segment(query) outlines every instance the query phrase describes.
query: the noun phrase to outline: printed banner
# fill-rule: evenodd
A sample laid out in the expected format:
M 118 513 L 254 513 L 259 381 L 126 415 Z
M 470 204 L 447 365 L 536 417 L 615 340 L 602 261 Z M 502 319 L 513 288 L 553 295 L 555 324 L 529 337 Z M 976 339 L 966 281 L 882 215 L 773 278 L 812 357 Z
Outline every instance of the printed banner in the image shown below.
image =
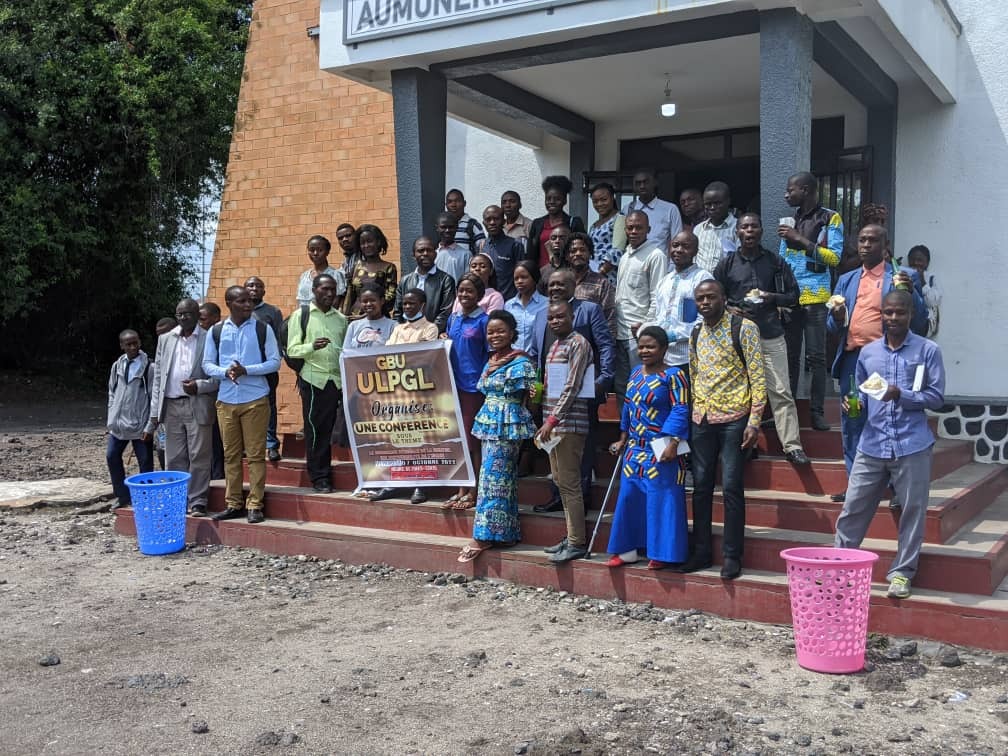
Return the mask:
M 475 482 L 449 357 L 450 341 L 344 350 L 340 356 L 345 409 L 351 446 L 359 482 L 361 487 L 472 486 Z

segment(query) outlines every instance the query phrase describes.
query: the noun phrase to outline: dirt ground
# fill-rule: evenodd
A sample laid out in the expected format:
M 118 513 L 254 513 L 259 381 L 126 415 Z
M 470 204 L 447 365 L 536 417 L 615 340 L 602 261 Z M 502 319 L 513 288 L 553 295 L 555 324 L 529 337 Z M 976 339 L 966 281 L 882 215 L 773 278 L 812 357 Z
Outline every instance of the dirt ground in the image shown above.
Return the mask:
M 819 675 L 796 666 L 790 628 L 724 620 L 692 610 L 677 611 L 591 599 L 490 581 L 271 555 L 247 550 L 194 546 L 169 557 L 143 557 L 132 540 L 112 533 L 112 516 L 46 508 L 24 514 L 0 513 L 0 705 L 4 724 L 0 754 L 253 753 L 598 754 L 676 753 L 1005 753 L 1008 749 L 1008 657 L 875 637 L 868 671 L 848 676 Z M 93 402 L 75 400 L 54 411 L 0 408 L 0 459 L 4 478 L 26 480 L 64 476 L 105 477 L 100 403 L 96 425 Z

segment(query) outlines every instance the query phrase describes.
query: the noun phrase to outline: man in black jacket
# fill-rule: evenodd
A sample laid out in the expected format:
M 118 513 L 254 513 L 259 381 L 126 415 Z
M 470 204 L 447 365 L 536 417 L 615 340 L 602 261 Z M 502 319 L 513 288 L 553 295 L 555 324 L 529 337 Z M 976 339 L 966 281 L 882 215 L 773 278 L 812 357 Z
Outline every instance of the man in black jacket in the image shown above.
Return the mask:
M 422 235 L 413 243 L 413 253 L 417 266 L 414 271 L 402 277 L 397 287 L 393 316 L 397 320 L 401 320 L 403 296 L 412 289 L 419 288 L 426 292 L 427 300 L 424 312 L 426 318 L 437 326 L 439 334 L 446 332 L 446 326 L 456 295 L 456 286 L 453 277 L 435 267 L 436 250 L 434 242 L 428 237 Z
M 809 460 L 802 447 L 796 410 L 790 387 L 787 354 L 783 328 L 778 309 L 794 307 L 798 300 L 798 286 L 790 266 L 776 253 L 759 245 L 763 231 L 760 215 L 746 212 L 738 219 L 737 230 L 740 247 L 720 261 L 712 273 L 725 289 L 729 311 L 753 320 L 759 328 L 764 361 L 767 394 L 773 411 L 776 429 L 787 459 L 793 464 L 808 464 Z

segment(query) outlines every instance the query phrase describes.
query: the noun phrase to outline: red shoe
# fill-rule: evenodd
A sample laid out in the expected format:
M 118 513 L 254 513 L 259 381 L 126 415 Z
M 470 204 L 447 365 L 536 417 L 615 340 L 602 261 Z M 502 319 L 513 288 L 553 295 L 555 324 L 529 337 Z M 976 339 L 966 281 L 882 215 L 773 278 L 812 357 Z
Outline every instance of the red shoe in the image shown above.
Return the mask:
M 623 566 L 628 563 L 621 559 L 620 555 L 613 555 L 606 563 L 608 567 L 613 568 L 617 568 Z
M 667 563 L 655 560 L 649 560 L 647 567 L 648 570 L 660 570 L 665 569 L 669 566 Z

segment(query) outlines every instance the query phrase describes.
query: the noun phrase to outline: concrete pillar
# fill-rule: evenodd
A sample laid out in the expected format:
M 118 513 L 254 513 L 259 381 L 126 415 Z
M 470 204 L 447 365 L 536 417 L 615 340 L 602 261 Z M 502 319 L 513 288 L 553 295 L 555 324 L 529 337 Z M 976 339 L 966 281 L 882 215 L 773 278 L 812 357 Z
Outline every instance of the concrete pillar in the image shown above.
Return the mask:
M 569 159 L 570 175 L 574 187 L 570 195 L 567 209 L 569 214 L 573 216 L 578 216 L 587 224 L 588 201 L 589 197 L 583 186 L 584 182 L 584 174 L 593 170 L 594 166 L 595 140 L 593 135 L 592 138 L 571 142 Z
M 779 218 L 794 213 L 783 199 L 788 177 L 796 172 L 809 170 L 811 154 L 813 44 L 814 32 L 813 22 L 790 8 L 760 12 L 760 181 L 761 213 L 764 220 L 764 245 L 776 251 L 779 243 L 776 233 Z
M 431 234 L 437 214 L 444 210 L 446 151 L 447 85 L 444 77 L 418 68 L 391 71 L 397 181 L 401 265 L 400 276 L 416 268 L 412 253 L 412 240 L 424 233 Z
M 872 170 L 871 174 L 872 188 L 872 203 L 886 205 L 889 210 L 888 231 L 895 248 L 894 205 L 895 193 L 894 168 L 896 140 L 896 107 L 877 106 L 867 108 L 867 143 L 872 146 Z

